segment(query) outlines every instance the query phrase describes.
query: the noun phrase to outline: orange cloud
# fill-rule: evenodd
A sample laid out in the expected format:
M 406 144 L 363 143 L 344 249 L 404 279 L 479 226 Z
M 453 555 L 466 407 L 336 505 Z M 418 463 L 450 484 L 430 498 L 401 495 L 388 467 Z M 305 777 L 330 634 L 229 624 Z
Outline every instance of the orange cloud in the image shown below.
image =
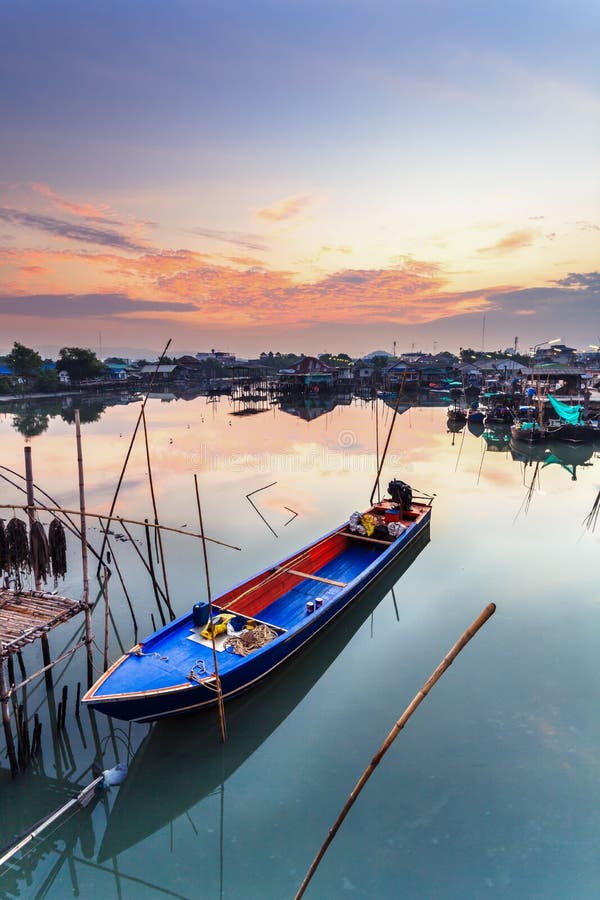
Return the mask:
M 385 269 L 345 269 L 311 281 L 299 281 L 294 272 L 250 266 L 218 264 L 209 256 L 185 250 L 146 253 L 134 259 L 113 253 L 94 254 L 89 251 L 0 250 L 0 261 L 6 268 L 3 297 L 53 294 L 72 298 L 76 295 L 114 295 L 130 298 L 130 305 L 124 304 L 120 314 L 141 319 L 168 319 L 176 316 L 194 323 L 251 328 L 279 325 L 295 328 L 321 323 L 402 324 L 421 324 L 449 317 L 490 309 L 494 294 L 506 289 L 496 288 L 466 292 L 447 291 L 447 277 L 438 265 L 408 258 L 401 264 Z M 154 305 L 146 306 L 135 301 L 140 297 Z
M 315 203 L 317 199 L 316 197 L 308 194 L 297 195 L 287 198 L 276 203 L 269 207 L 264 207 L 256 212 L 257 217 L 269 221 L 277 222 L 291 219 L 296 217 L 300 214 L 307 208 Z
M 511 232 L 496 243 L 478 250 L 479 254 L 502 254 L 511 252 L 531 245 L 536 237 L 538 236 L 538 232 L 532 229 L 520 229 Z
M 61 197 L 52 190 L 49 186 L 39 183 L 32 183 L 31 188 L 35 191 L 51 200 L 55 206 L 65 211 L 81 217 L 95 219 L 106 219 L 110 217 L 110 209 L 108 205 L 103 204 L 99 206 L 88 203 L 79 203 L 71 201 Z

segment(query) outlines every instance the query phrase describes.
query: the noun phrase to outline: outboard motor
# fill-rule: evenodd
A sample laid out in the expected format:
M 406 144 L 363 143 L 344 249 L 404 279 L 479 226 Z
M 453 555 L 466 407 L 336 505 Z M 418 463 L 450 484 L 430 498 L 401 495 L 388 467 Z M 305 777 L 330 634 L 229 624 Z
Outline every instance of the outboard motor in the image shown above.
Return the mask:
M 394 479 L 388 484 L 388 491 L 392 500 L 404 510 L 410 509 L 412 502 L 412 488 L 406 483 L 400 480 Z

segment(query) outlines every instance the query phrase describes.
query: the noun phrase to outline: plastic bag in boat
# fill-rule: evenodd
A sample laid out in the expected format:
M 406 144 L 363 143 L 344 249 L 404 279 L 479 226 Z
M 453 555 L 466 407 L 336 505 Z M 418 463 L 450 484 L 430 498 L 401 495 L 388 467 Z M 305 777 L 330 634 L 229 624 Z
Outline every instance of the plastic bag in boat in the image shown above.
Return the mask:
M 406 526 L 398 522 L 389 522 L 387 526 L 388 532 L 392 538 L 396 538 L 400 535 L 406 530 Z
M 349 518 L 349 531 L 356 532 L 361 523 L 361 514 L 358 512 L 353 512 Z

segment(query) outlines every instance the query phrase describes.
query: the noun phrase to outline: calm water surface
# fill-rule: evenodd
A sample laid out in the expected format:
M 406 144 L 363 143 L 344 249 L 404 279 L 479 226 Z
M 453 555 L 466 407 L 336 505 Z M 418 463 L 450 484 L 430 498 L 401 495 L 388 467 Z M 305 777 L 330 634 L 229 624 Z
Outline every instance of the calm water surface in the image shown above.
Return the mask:
M 124 786 L 104 792 L 95 804 L 52 827 L 0 874 L 0 890 L 6 897 L 292 898 L 356 781 L 410 700 L 462 632 L 491 600 L 498 611 L 433 690 L 379 765 L 344 823 L 312 881 L 306 897 L 517 898 L 588 898 L 599 895 L 600 859 L 597 849 L 600 734 L 598 647 L 600 636 L 599 527 L 594 533 L 583 525 L 600 488 L 598 453 L 544 466 L 515 460 L 509 450 L 491 451 L 478 435 L 447 433 L 444 408 L 412 408 L 397 418 L 382 482 L 398 477 L 435 496 L 430 539 L 395 577 L 259 691 L 226 707 L 229 741 L 222 747 L 213 713 L 150 726 L 128 725 L 83 710 L 79 722 L 73 714 L 75 686 L 86 677 L 83 652 L 56 669 L 54 694 L 48 698 L 43 679 L 26 689 L 25 708 L 43 721 L 43 751 L 37 765 L 13 782 L 0 744 L 0 844 L 65 802 L 91 780 L 94 760 L 109 769 L 119 760 L 131 766 Z M 353 402 L 310 420 L 275 409 L 239 418 L 230 402 L 149 400 L 147 411 L 151 459 L 160 520 L 183 530 L 198 530 L 193 475 L 198 478 L 207 535 L 242 547 L 241 552 L 209 545 L 211 584 L 214 594 L 310 541 L 368 504 L 376 468 L 376 419 L 374 406 Z M 107 512 L 140 408 L 132 404 L 107 408 L 97 422 L 82 425 L 88 510 Z M 79 506 L 74 426 L 56 416 L 32 443 L 35 482 L 68 509 Z M 201 548 L 194 538 L 172 534 L 164 539 L 169 590 L 176 613 L 184 612 L 205 590 Z M 159 616 L 148 579 L 131 543 L 114 538 L 113 547 L 135 608 L 141 638 Z M 131 519 L 153 518 L 143 440 L 136 441 L 116 511 Z M 110 578 L 110 660 L 134 641 L 132 620 L 116 576 Z M 22 473 L 24 440 L 0 406 L 1 464 Z M 59 592 L 77 597 L 82 593 L 79 547 L 70 539 L 69 573 Z M 57 655 L 79 637 L 81 622 L 74 621 L 51 634 L 52 652 Z M 65 683 L 70 697 L 65 731 L 57 739 L 51 722 Z M 104 611 L 100 602 L 93 616 L 101 670 Z M 0 503 L 23 503 L 17 489 L 0 482 Z M 379 406 L 379 443 L 383 446 L 392 411 Z M 24 655 L 29 673 L 42 665 L 35 647 Z M 91 525 L 90 540 L 99 547 L 101 533 Z M 145 550 L 144 533 L 138 529 L 134 537 Z M 245 497 L 252 495 L 265 523 Z

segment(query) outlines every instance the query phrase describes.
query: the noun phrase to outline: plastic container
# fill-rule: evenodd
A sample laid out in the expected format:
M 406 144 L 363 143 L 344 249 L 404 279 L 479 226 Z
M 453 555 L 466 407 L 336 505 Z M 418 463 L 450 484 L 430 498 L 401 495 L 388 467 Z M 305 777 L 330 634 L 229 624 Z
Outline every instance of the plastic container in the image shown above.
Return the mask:
M 400 510 L 388 509 L 385 513 L 385 523 L 388 524 L 391 522 L 395 522 L 396 523 L 400 521 Z

